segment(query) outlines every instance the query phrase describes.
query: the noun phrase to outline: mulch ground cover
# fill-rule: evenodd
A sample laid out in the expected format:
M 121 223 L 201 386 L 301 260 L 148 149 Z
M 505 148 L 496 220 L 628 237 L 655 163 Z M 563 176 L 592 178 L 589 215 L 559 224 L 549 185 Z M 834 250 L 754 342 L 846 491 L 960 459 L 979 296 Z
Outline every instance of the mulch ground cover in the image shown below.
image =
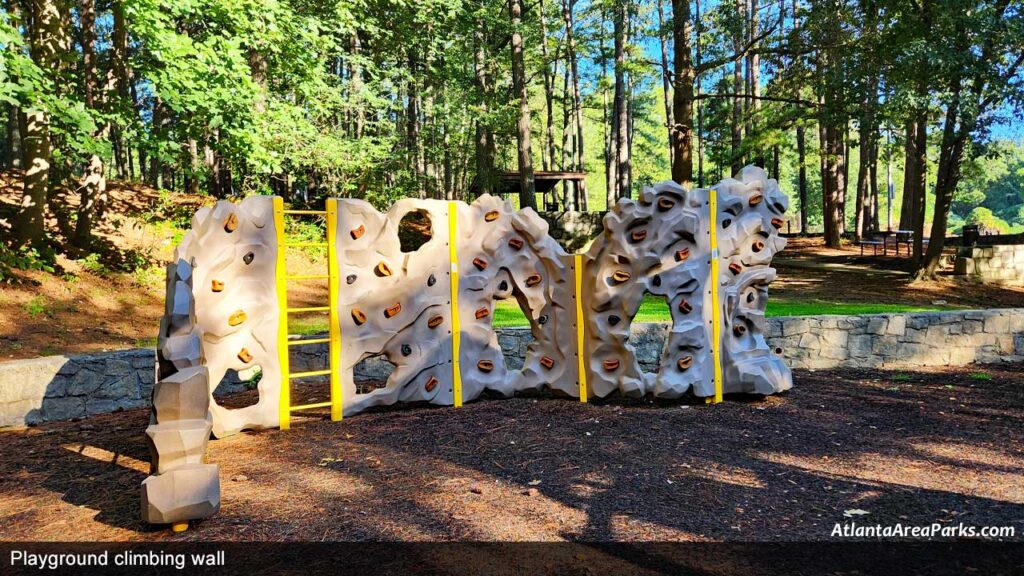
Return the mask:
M 139 485 L 148 473 L 148 454 L 143 437 L 148 411 L 136 410 L 0 433 L 0 540 L 202 541 L 296 540 L 511 541 L 787 541 L 830 540 L 835 523 L 929 525 L 1015 526 L 1018 541 L 1024 532 L 1024 364 L 900 373 L 862 370 L 796 371 L 794 390 L 770 398 L 730 398 L 719 406 L 616 398 L 587 404 L 542 396 L 472 402 L 460 409 L 413 406 L 385 408 L 335 422 L 318 413 L 296 419 L 290 431 L 249 432 L 209 443 L 208 460 L 221 466 L 222 506 L 220 513 L 179 535 L 140 522 Z M 298 388 L 299 402 L 324 395 L 318 387 Z M 236 405 L 254 401 L 251 391 L 225 400 Z

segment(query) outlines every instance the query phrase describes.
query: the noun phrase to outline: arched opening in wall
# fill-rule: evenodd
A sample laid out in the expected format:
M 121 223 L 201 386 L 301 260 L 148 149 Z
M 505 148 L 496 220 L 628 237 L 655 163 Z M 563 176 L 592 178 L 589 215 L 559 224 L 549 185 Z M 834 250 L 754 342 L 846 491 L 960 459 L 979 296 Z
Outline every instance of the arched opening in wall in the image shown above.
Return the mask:
M 656 373 L 660 371 L 660 366 L 672 321 L 669 301 L 663 296 L 646 293 L 644 297 L 639 310 L 633 320 L 631 340 L 636 350 L 636 355 L 641 368 L 646 373 Z
M 401 219 L 398 226 L 398 234 L 402 253 L 408 253 L 415 252 L 432 238 L 432 227 L 429 215 L 425 210 L 412 210 L 404 215 Z
M 365 357 L 356 364 L 353 369 L 353 378 L 357 394 L 366 394 L 385 387 L 389 378 L 397 366 L 388 360 L 387 356 L 382 353 Z
M 241 371 L 229 369 L 214 390 L 213 395 L 217 404 L 223 407 L 233 409 L 242 408 L 256 404 L 260 398 L 257 389 L 263 375 L 262 366 L 254 365 Z

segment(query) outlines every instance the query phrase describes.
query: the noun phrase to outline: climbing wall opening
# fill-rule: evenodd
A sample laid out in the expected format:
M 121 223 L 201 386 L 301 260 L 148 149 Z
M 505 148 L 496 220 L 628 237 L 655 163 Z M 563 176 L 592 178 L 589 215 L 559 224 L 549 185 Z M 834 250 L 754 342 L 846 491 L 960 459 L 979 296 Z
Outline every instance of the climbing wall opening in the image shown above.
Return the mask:
M 633 326 L 631 339 L 635 348 L 640 367 L 644 374 L 655 374 L 660 372 L 667 344 L 667 331 L 671 328 L 663 325 L 664 318 L 671 317 L 671 310 L 669 301 L 665 296 L 645 293 L 640 308 L 633 320 L 634 323 L 643 323 L 643 326 Z M 655 346 L 650 343 L 661 340 L 661 346 Z

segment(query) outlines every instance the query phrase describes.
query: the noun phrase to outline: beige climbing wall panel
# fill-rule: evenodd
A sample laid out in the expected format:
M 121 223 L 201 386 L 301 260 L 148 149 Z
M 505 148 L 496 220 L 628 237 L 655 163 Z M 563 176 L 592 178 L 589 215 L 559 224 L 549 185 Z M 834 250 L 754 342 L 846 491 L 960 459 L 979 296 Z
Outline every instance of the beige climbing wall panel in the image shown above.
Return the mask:
M 691 391 L 697 396 L 712 397 L 715 393 L 713 346 L 719 346 L 723 371 L 722 392 L 775 393 L 792 387 L 791 372 L 764 342 L 764 318 L 768 284 L 776 277 L 770 258 L 786 245 L 778 230 L 789 201 L 762 169 L 747 166 L 736 179 L 727 179 L 712 188 L 687 190 L 670 181 L 644 189 L 637 201 L 622 199 L 604 219 L 604 232 L 586 253 L 584 304 L 588 382 L 592 393 L 601 398 L 617 390 L 626 395 L 674 398 Z M 657 372 L 643 372 L 629 340 L 631 323 L 647 293 L 666 298 L 673 319 Z M 711 222 L 715 222 L 720 273 L 716 283 L 711 277 Z M 712 290 L 716 290 L 721 313 L 721 342 L 714 343 Z M 710 215 L 710 194 L 717 194 L 717 215 Z

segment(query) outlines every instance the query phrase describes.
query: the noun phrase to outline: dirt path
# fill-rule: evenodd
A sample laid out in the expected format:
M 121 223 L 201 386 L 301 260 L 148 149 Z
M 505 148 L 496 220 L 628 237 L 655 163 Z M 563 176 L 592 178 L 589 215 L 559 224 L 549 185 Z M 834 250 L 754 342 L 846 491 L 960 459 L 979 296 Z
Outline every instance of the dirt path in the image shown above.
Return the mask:
M 138 410 L 0 434 L 0 540 L 592 540 L 827 540 L 846 510 L 865 510 L 860 523 L 1010 525 L 1024 537 L 1024 365 L 904 374 L 869 371 L 798 372 L 792 392 L 764 400 L 731 400 L 719 406 L 665 404 L 620 400 L 584 405 L 566 400 L 524 398 L 472 402 L 461 409 L 404 407 L 365 414 L 335 424 L 317 415 L 299 420 L 292 430 L 242 434 L 210 443 L 209 460 L 221 465 L 222 512 L 180 536 L 139 523 L 139 484 L 146 476 L 148 456 L 142 439 L 148 413 Z M 306 389 L 303 401 L 322 392 Z M 233 402 L 252 401 L 243 394 Z

